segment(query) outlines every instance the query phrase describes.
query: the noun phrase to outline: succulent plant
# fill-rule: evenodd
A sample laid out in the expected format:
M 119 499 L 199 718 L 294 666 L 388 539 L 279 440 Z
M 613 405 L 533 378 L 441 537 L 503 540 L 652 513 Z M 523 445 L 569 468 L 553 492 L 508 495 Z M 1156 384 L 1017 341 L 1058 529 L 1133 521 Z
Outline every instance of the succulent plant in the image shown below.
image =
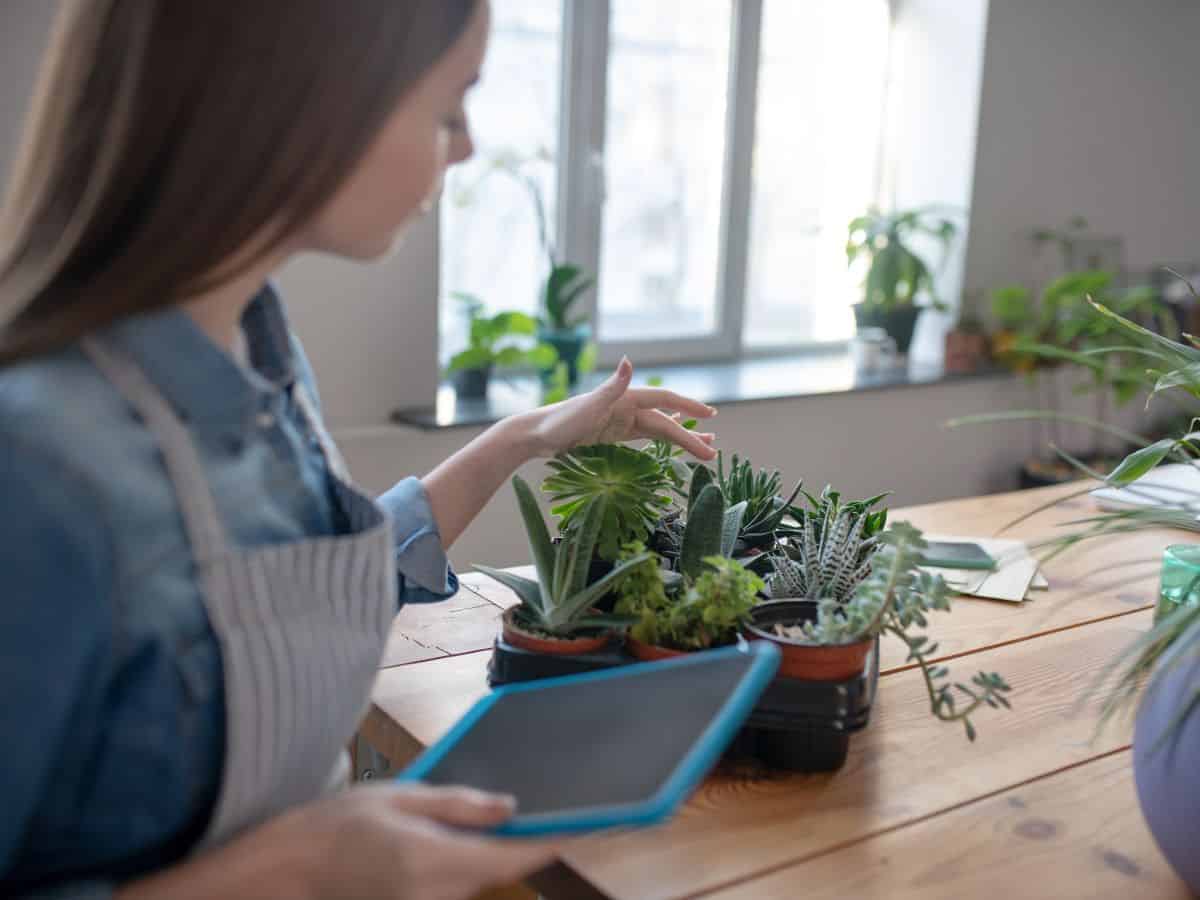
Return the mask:
M 879 544 L 879 533 L 886 521 L 887 510 L 869 511 L 883 496 L 841 504 L 839 493 L 826 488 L 819 499 L 805 493 L 811 509 L 799 513 L 799 526 L 779 552 L 772 557 L 772 570 L 766 581 L 768 594 L 773 598 L 824 599 L 846 602 L 871 571 L 871 558 Z
M 786 499 L 781 496 L 782 479 L 779 471 L 762 469 L 755 471 L 749 460 L 741 460 L 735 453 L 726 474 L 723 455 L 718 453 L 718 467 L 716 479 L 728 504 L 746 503 L 747 507 L 739 538 L 749 547 L 768 548 L 774 544 L 776 536 L 796 497 L 801 491 L 802 483 L 798 483 Z
M 596 546 L 599 558 L 611 562 L 619 556 L 622 546 L 632 541 L 645 542 L 658 523 L 664 510 L 671 505 L 670 492 L 674 483 L 670 473 L 654 455 L 620 444 L 599 444 L 578 447 L 549 461 L 550 475 L 543 481 L 542 489 L 551 495 L 552 512 L 559 520 L 560 530 L 565 537 L 577 527 L 589 502 L 598 499 L 606 500 Z
M 594 604 L 639 565 L 653 559 L 652 554 L 643 552 L 630 555 L 603 577 L 589 584 L 588 573 L 594 550 L 605 516 L 607 501 L 603 498 L 588 499 L 578 514 L 576 524 L 569 538 L 554 545 L 532 491 L 523 479 L 515 475 L 512 481 L 526 529 L 538 577 L 536 581 L 502 570 L 480 565 L 474 567 L 512 589 L 522 601 L 516 612 L 517 625 L 557 637 L 568 637 L 582 629 L 623 627 L 632 623 L 629 617 L 598 614 L 593 611 Z
M 714 556 L 704 559 L 704 572 L 694 581 L 685 580 L 683 589 L 673 595 L 663 590 L 625 593 L 617 606 L 618 612 L 638 618 L 630 633 L 641 642 L 683 651 L 699 650 L 735 642 L 741 625 L 747 620 L 762 586 L 761 580 L 732 559 Z M 646 563 L 640 563 L 641 568 L 650 574 Z

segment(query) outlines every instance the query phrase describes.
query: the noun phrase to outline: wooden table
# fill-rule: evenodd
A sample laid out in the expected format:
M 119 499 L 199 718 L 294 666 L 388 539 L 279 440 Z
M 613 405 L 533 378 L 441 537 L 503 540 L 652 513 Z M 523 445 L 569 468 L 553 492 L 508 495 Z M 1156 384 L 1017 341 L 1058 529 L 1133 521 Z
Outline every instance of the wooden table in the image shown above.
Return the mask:
M 1178 532 L 1156 531 L 1086 544 L 1045 566 L 1052 588 L 1021 605 L 960 597 L 951 614 L 935 614 L 929 631 L 954 674 L 964 680 L 979 670 L 998 671 L 1013 685 L 1013 711 L 977 715 L 978 741 L 969 744 L 960 727 L 941 724 L 930 715 L 923 681 L 897 642 L 884 642 L 879 697 L 868 728 L 852 738 L 849 760 L 840 772 L 819 775 L 782 775 L 765 771 L 712 776 L 674 822 L 653 831 L 589 838 L 569 845 L 563 864 L 534 883 L 547 897 L 678 898 L 984 898 L 1184 898 L 1189 893 L 1166 865 L 1140 817 L 1133 782 L 1128 726 L 1113 728 L 1093 740 L 1101 693 L 1082 699 L 1107 662 L 1150 623 L 1162 548 L 1185 538 Z M 500 611 L 516 601 L 507 588 L 468 574 L 461 594 L 441 605 L 406 608 L 398 619 L 361 735 L 396 767 L 437 738 L 486 690 L 485 670 Z M 1078 489 L 1078 485 L 954 501 L 897 511 L 891 516 L 932 532 L 985 536 L 1043 501 Z M 1053 534 L 1057 523 L 1094 509 L 1092 501 L 1078 498 L 1011 531 L 1026 540 Z

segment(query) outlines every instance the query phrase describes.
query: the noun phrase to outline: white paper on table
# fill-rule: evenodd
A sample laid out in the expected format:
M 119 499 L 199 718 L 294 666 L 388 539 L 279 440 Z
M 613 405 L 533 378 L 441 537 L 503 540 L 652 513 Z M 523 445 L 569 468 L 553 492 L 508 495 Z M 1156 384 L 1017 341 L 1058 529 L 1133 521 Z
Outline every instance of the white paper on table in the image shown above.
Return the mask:
M 921 567 L 936 574 L 941 574 L 948 584 L 961 593 L 987 599 L 993 599 L 1019 603 L 1024 601 L 1038 574 L 1038 563 L 1022 540 L 938 535 L 926 535 L 928 541 L 970 541 L 978 544 L 997 561 L 996 569 L 988 571 L 934 567 Z

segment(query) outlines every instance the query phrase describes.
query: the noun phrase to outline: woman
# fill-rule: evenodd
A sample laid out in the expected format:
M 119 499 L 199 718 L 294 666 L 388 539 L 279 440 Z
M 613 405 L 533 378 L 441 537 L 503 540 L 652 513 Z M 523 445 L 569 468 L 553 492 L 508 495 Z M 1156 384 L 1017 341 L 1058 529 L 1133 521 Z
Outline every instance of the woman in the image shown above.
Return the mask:
M 550 848 L 485 839 L 478 831 L 513 814 L 512 801 L 467 791 L 378 787 L 328 792 L 345 779 L 339 762 L 362 712 L 396 604 L 446 597 L 457 588 L 443 553 L 519 464 L 585 442 L 662 436 L 707 460 L 713 436 L 688 433 L 667 412 L 707 417 L 710 408 L 660 390 L 631 389 L 628 361 L 596 392 L 502 422 L 420 480 L 407 478 L 375 502 L 349 484 L 321 422 L 311 375 L 268 278 L 297 252 L 323 252 L 363 260 L 383 255 L 435 193 L 445 168 L 472 154 L 463 101 L 484 59 L 489 10 L 480 0 L 73 0 L 58 23 L 5 213 L 0 278 L 0 569 L 6 586 L 0 629 L 4 759 L 0 772 L 0 894 L 52 897 L 467 897 L 491 883 L 516 879 L 552 859 Z

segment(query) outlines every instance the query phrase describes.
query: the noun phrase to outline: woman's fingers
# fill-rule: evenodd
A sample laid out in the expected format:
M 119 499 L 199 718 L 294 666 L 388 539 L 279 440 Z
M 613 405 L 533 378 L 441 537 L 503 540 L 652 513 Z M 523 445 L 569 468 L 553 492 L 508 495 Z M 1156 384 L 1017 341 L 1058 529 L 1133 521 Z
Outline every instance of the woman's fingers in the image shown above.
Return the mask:
M 666 389 L 658 388 L 634 388 L 630 392 L 638 409 L 655 409 L 675 411 L 698 418 L 708 418 L 716 415 L 716 408 Z
M 639 410 L 636 419 L 637 437 L 658 438 L 663 439 L 675 444 L 699 459 L 708 461 L 716 457 L 716 451 L 712 448 L 713 434 L 699 434 L 686 429 L 671 417 L 655 409 Z
M 511 797 L 487 793 L 472 789 L 459 787 L 437 788 L 424 785 L 414 784 L 386 788 L 394 791 L 392 805 L 396 810 L 410 815 L 426 817 L 446 825 L 469 828 L 494 826 L 509 820 L 515 812 L 515 800 Z M 373 786 L 362 789 L 379 789 Z

